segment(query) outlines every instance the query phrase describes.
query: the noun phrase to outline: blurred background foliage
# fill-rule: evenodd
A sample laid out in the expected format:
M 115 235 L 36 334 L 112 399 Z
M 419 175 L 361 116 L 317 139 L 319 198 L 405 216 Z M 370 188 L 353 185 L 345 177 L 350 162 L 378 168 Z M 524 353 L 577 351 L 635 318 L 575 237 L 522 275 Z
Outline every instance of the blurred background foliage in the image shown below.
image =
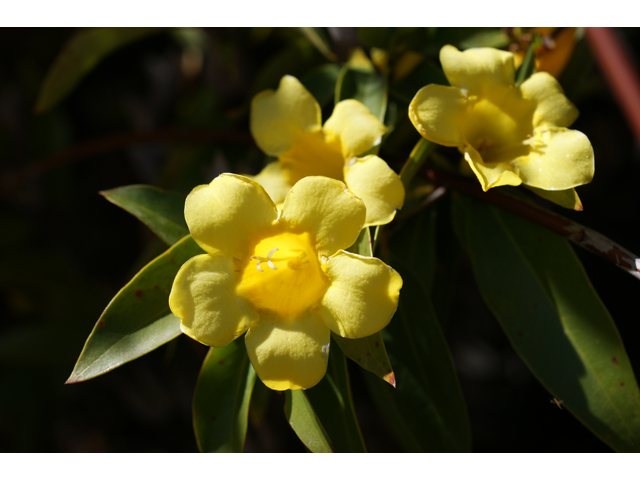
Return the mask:
M 325 107 L 324 118 L 331 112 L 333 92 L 314 87 L 314 81 L 338 76 L 334 61 L 343 63 L 354 46 L 361 46 L 375 62 L 378 50 L 401 45 L 417 55 L 405 59 L 407 75 L 392 81 L 387 116 L 396 115 L 397 124 L 383 144 L 380 155 L 398 172 L 419 136 L 405 115 L 410 98 L 402 92 L 414 92 L 428 83 L 445 83 L 437 59 L 441 45 L 506 47 L 510 43 L 507 29 L 305 29 L 283 28 L 145 29 L 126 32 L 93 44 L 94 62 L 78 73 L 57 59 L 75 35 L 93 33 L 61 28 L 0 29 L 0 319 L 0 450 L 14 452 L 197 451 L 192 424 L 192 395 L 207 348 L 183 335 L 138 360 L 88 382 L 64 386 L 90 330 L 111 298 L 141 267 L 167 248 L 151 231 L 132 216 L 108 202 L 98 192 L 125 185 L 150 184 L 185 194 L 224 171 L 256 174 L 266 161 L 252 140 L 248 126 L 249 102 L 255 93 L 275 86 L 284 73 L 298 77 Z M 453 291 L 434 296 L 469 411 L 474 451 L 611 451 L 551 398 L 522 362 L 480 296 L 467 258 L 460 254 L 444 227 L 438 230 L 442 256 L 449 253 L 458 269 L 437 272 L 455 278 Z M 596 174 L 592 183 L 577 189 L 586 210 L 579 212 L 547 207 L 600 232 L 637 254 L 640 250 L 640 239 L 635 222 L 640 212 L 640 155 L 634 138 L 584 38 L 559 78 L 568 98 L 576 104 L 581 115 L 572 127 L 587 134 L 596 153 Z M 638 281 L 592 253 L 575 249 L 594 286 L 616 322 L 635 371 L 640 371 L 640 331 L 634 301 Z M 282 412 L 284 395 L 270 393 L 258 380 L 252 401 L 245 451 L 304 451 L 302 444 L 288 426 Z M 401 451 L 367 392 L 364 370 L 351 368 L 352 393 L 368 451 Z M 42 99 L 45 76 L 53 66 L 78 77 L 74 87 L 48 96 L 50 103 Z M 640 58 L 640 35 L 637 29 L 618 30 L 633 58 Z

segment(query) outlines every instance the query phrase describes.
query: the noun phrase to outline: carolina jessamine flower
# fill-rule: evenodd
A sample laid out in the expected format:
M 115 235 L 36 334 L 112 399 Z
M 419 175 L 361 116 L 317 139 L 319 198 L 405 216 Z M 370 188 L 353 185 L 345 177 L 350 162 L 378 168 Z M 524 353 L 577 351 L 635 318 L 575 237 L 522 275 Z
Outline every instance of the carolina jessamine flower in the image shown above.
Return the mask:
M 396 210 L 403 206 L 405 190 L 398 176 L 381 158 L 374 155 L 357 158 L 379 143 L 387 128 L 361 103 L 351 99 L 338 102 L 330 118 L 322 125 L 320 107 L 316 100 L 298 80 L 291 76 L 283 76 L 277 90 L 266 90 L 256 95 L 251 102 L 250 128 L 253 137 L 262 151 L 279 159 L 265 167 L 262 172 L 253 178 L 265 188 L 276 204 L 281 203 L 290 187 L 303 178 L 309 176 L 324 176 L 344 181 L 353 192 L 365 202 L 367 215 L 365 225 L 380 225 L 388 223 L 394 218 Z
M 409 117 L 422 136 L 438 144 L 457 147 L 479 180 L 484 191 L 497 186 L 524 184 L 535 189 L 554 191 L 565 191 L 591 181 L 594 173 L 594 154 L 588 138 L 581 132 L 566 128 L 577 118 L 578 110 L 564 95 L 561 87 L 554 77 L 544 72 L 535 73 L 518 87 L 514 85 L 514 61 L 511 53 L 490 48 L 471 49 L 461 52 L 451 45 L 441 48 L 440 58 L 444 73 L 452 86 L 429 85 L 419 90 L 409 106 Z
M 183 265 L 175 278 L 169 300 L 171 311 L 181 319 L 181 329 L 185 334 L 206 345 L 218 347 L 228 344 L 246 331 L 245 342 L 249 358 L 259 377 L 270 389 L 278 390 L 310 388 L 318 383 L 326 373 L 331 331 L 346 338 L 359 338 L 373 334 L 386 326 L 397 309 L 402 280 L 398 273 L 376 258 L 359 256 L 340 250 L 353 244 L 362 228 L 366 215 L 364 203 L 339 181 L 323 177 L 307 177 L 298 182 L 287 195 L 280 213 L 264 189 L 252 180 L 239 175 L 222 174 L 209 184 L 196 187 L 186 199 L 185 218 L 194 239 L 207 253 L 192 258 Z

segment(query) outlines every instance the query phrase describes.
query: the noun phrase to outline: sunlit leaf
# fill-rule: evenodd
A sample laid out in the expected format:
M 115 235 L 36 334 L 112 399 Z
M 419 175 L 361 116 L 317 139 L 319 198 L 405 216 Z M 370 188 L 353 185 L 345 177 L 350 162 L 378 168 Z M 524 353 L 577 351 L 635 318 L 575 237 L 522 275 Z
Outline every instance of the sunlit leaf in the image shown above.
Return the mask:
M 146 225 L 168 245 L 172 245 L 187 235 L 189 231 L 184 218 L 184 210 L 185 196 L 179 193 L 166 191 L 156 187 L 145 185 L 130 185 L 100 192 L 106 199 L 124 209 L 135 216 Z
M 74 383 L 84 381 L 105 373 L 125 363 L 140 357 L 178 336 L 181 332 L 179 319 L 170 312 L 168 302 L 169 294 L 176 274 L 184 262 L 195 255 L 204 253 L 191 237 L 187 236 L 148 264 L 128 283 L 122 288 L 109 304 L 99 319 L 86 342 L 72 373 L 66 383 Z
M 336 451 L 342 453 L 358 453 L 367 452 L 355 412 L 351 394 L 346 358 L 337 344 L 331 343 L 327 373 L 318 385 L 306 391 L 307 396 L 328 434 L 332 439 Z
M 45 77 L 36 106 L 36 111 L 41 113 L 51 108 L 68 95 L 93 68 L 105 57 L 121 47 L 162 30 L 162 28 L 154 27 L 131 28 L 101 27 L 81 31 L 72 38 L 58 56 Z
M 369 375 L 364 376 L 378 409 L 399 444 L 408 452 L 465 452 L 471 449 L 471 435 L 466 407 L 446 340 L 437 320 L 428 295 L 422 284 L 404 264 L 393 258 L 393 265 L 403 277 L 404 284 L 401 292 L 399 309 L 382 333 L 397 379 L 397 386 L 395 390 L 390 386 Z
M 196 439 L 201 452 L 224 452 L 233 453 L 242 452 L 246 435 L 249 404 L 256 378 L 256 374 L 249 361 L 243 341 L 239 340 L 220 348 L 211 348 L 202 366 L 194 394 L 193 407 L 193 420 Z
M 331 453 L 336 451 L 333 445 L 325 430 L 319 420 L 304 391 L 300 390 L 292 391 L 288 389 L 285 393 L 285 402 L 284 409 L 285 415 L 289 423 L 296 434 L 303 443 L 311 452 L 318 453 Z
M 582 266 L 568 243 L 564 238 L 520 217 L 489 205 L 460 196 L 456 200 L 454 214 L 459 234 L 469 253 L 478 285 L 485 301 L 502 326 L 513 346 L 537 378 L 562 405 L 613 449 L 624 452 L 640 452 L 640 419 L 638 415 L 639 390 L 632 368 L 616 327 L 590 282 Z

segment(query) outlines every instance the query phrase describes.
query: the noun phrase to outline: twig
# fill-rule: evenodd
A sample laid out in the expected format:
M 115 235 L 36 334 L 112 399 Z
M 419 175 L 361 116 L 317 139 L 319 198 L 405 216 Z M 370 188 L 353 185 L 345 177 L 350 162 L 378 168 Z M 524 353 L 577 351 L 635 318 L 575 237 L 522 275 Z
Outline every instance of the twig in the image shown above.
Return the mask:
M 242 132 L 198 129 L 162 129 L 153 131 L 121 134 L 89 141 L 40 160 L 33 163 L 21 170 L 3 175 L 0 181 L 0 199 L 6 197 L 26 184 L 52 169 L 93 156 L 136 145 L 147 143 L 161 143 L 181 141 L 196 142 L 216 142 L 240 144 L 252 144 L 252 139 L 249 133 Z
M 513 196 L 494 189 L 484 193 L 477 183 L 470 181 L 463 177 L 449 173 L 430 169 L 423 173 L 435 184 L 446 186 L 477 198 L 517 214 L 539 224 L 556 233 L 563 236 L 574 243 L 610 261 L 640 280 L 640 258 L 631 252 L 599 233 L 562 216 L 521 200 Z

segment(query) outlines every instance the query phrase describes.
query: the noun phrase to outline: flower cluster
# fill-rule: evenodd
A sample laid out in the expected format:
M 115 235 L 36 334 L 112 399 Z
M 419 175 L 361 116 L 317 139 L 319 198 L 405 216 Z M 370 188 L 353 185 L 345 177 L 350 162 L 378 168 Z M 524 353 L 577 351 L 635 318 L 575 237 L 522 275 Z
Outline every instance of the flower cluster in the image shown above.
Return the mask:
M 206 252 L 187 261 L 176 276 L 169 300 L 171 311 L 180 318 L 182 331 L 199 342 L 219 348 L 244 334 L 248 355 L 260 379 L 270 388 L 278 390 L 311 388 L 326 374 L 331 332 L 346 338 L 362 338 L 384 329 L 397 309 L 402 280 L 398 273 L 379 259 L 346 252 L 365 226 L 389 224 L 404 201 L 405 190 L 397 174 L 379 157 L 371 154 L 387 129 L 362 103 L 350 99 L 337 103 L 330 118 L 322 125 L 320 105 L 295 77 L 284 76 L 277 90 L 262 91 L 252 100 L 250 127 L 258 147 L 278 159 L 253 178 L 225 173 L 192 191 L 185 203 L 185 217 L 192 236 Z M 409 119 L 424 138 L 441 145 L 457 147 L 484 190 L 505 185 L 525 185 L 558 202 L 555 192 L 573 192 L 573 187 L 592 181 L 594 170 L 591 142 L 580 132 L 568 129 L 579 113 L 550 74 L 537 72 L 517 87 L 514 83 L 515 67 L 512 53 L 486 48 L 461 51 L 447 45 L 439 52 L 442 66 L 451 86 L 429 85 L 418 91 L 409 108 Z

